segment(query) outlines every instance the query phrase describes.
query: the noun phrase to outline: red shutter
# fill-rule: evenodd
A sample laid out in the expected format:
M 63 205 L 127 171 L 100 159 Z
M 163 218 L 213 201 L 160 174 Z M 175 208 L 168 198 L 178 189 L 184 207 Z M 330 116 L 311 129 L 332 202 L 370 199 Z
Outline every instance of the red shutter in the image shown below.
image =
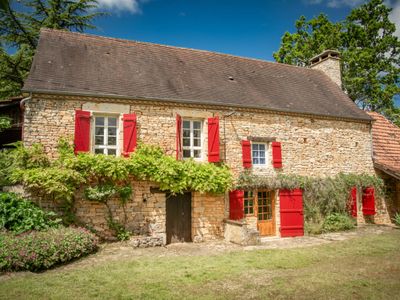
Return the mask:
M 374 188 L 372 187 L 368 187 L 363 190 L 362 203 L 363 209 L 362 207 L 363 215 L 375 215 L 375 201 Z
M 244 218 L 244 210 L 243 212 L 244 206 L 243 208 L 244 202 L 244 191 L 242 190 L 234 190 L 229 193 L 230 206 L 229 209 L 229 218 L 232 220 L 239 220 Z
M 287 190 L 279 190 L 280 208 L 280 217 L 281 223 L 280 225 L 281 237 L 285 237 L 304 236 L 304 228 L 303 205 L 303 197 L 301 189 Z
M 74 144 L 75 146 L 74 151 L 76 155 L 79 152 L 89 152 L 90 148 L 90 112 L 88 111 L 76 110 L 75 113 L 75 129 Z
M 178 113 L 176 116 L 176 158 L 177 160 L 182 159 L 182 118 Z
M 251 153 L 251 145 L 250 141 L 244 140 L 242 140 L 242 153 L 243 167 L 246 168 L 251 168 L 252 164 Z
M 134 151 L 137 145 L 137 137 L 136 114 L 124 114 L 123 117 L 123 156 L 127 157 L 131 154 L 130 153 Z
M 208 118 L 208 161 L 211 162 L 219 162 L 220 160 L 220 150 L 219 129 L 219 120 L 218 116 L 213 118 Z
M 351 189 L 351 193 L 350 206 L 351 216 L 356 217 L 357 217 L 357 189 L 358 188 L 354 187 Z
M 273 168 L 282 168 L 282 160 L 281 147 L 281 143 L 279 142 L 273 142 L 271 143 L 272 147 Z

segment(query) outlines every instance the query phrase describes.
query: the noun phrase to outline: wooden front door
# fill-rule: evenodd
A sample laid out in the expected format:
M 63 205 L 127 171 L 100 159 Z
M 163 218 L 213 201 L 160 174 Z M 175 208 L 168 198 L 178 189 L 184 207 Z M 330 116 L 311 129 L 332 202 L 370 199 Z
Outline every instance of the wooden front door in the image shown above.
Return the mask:
M 260 190 L 262 191 L 257 191 L 256 209 L 257 219 L 257 224 L 258 230 L 261 236 L 266 236 L 275 235 L 275 201 L 274 192 L 272 191 Z
M 166 206 L 166 224 L 167 244 L 181 242 L 191 242 L 191 193 L 186 193 L 178 195 L 167 195 Z

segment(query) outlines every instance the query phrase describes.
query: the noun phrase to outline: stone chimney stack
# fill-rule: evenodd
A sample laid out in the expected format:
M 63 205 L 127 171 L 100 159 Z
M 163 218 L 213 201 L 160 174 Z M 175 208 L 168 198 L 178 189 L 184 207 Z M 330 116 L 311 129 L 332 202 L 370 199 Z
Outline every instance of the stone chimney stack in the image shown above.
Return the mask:
M 339 87 L 342 87 L 341 73 L 340 66 L 340 55 L 338 51 L 332 50 L 325 50 L 320 54 L 310 59 L 310 69 L 316 69 L 320 70 L 330 77 Z

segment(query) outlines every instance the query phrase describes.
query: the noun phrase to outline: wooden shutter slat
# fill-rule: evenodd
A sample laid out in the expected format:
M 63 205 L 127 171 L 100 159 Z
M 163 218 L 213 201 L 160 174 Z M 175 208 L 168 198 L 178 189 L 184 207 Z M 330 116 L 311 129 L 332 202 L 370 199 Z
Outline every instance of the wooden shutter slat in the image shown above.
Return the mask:
M 75 144 L 74 150 L 75 154 L 79 153 L 80 152 L 89 152 L 90 150 L 90 111 L 76 110 L 75 113 L 75 125 L 74 146 Z
M 281 147 L 281 143 L 279 142 L 273 142 L 271 143 L 272 147 L 272 151 L 273 167 L 276 168 L 282 168 L 282 158 Z
M 242 147 L 242 155 L 243 167 L 246 168 L 251 168 L 252 164 L 251 151 L 251 145 L 250 141 L 244 140 L 241 141 Z
M 230 192 L 229 193 L 229 199 L 230 203 L 229 212 L 229 216 L 231 220 L 239 220 L 244 218 L 244 191 L 242 190 L 235 190 Z
M 135 149 L 137 145 L 137 121 L 136 114 L 124 114 L 123 117 L 123 156 L 128 157 L 130 153 L 132 153 Z
M 350 212 L 352 217 L 357 217 L 357 189 L 358 188 L 354 187 L 351 189 L 350 202 Z
M 176 159 L 178 160 L 182 159 L 182 118 L 178 113 L 176 116 Z
M 219 162 L 220 160 L 220 149 L 219 128 L 219 120 L 218 116 L 213 118 L 208 118 L 208 161 L 211 162 Z

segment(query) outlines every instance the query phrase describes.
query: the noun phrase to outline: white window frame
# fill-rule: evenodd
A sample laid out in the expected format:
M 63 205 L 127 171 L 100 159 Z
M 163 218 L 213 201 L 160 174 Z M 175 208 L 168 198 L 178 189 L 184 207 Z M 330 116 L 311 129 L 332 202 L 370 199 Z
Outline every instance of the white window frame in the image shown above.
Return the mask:
M 108 149 L 116 149 L 116 153 L 115 157 L 120 155 L 120 116 L 121 115 L 117 114 L 92 113 L 92 124 L 91 128 L 92 128 L 91 134 L 92 140 L 92 153 L 96 154 L 95 153 L 95 149 L 104 149 L 104 155 L 108 155 Z M 108 142 L 108 118 L 116 118 L 116 145 L 96 145 L 95 143 L 96 131 L 96 119 L 97 117 L 101 117 L 105 118 L 104 121 L 104 140 Z
M 204 151 L 203 148 L 203 120 L 198 119 L 194 119 L 182 118 L 182 129 L 181 133 L 182 149 L 182 155 L 183 159 L 193 159 L 199 161 L 203 160 Z M 200 124 L 200 146 L 194 146 L 193 126 L 193 122 L 199 122 Z M 184 122 L 190 122 L 190 146 L 184 146 L 183 139 L 184 139 L 183 135 L 184 127 Z M 200 152 L 200 157 L 195 158 L 194 155 L 194 150 L 199 150 Z M 184 150 L 190 150 L 190 157 L 184 157 Z
M 267 166 L 268 147 L 268 145 L 267 143 L 253 142 L 251 144 L 251 153 L 252 165 L 256 167 L 263 167 Z M 254 157 L 253 155 L 253 151 L 256 151 L 254 150 L 253 149 L 253 145 L 264 145 L 265 149 L 264 150 L 264 161 L 266 161 L 262 164 L 263 163 L 256 163 L 254 162 L 254 158 L 256 158 L 260 159 L 262 157 Z M 255 150 L 257 151 L 259 151 L 259 150 Z

